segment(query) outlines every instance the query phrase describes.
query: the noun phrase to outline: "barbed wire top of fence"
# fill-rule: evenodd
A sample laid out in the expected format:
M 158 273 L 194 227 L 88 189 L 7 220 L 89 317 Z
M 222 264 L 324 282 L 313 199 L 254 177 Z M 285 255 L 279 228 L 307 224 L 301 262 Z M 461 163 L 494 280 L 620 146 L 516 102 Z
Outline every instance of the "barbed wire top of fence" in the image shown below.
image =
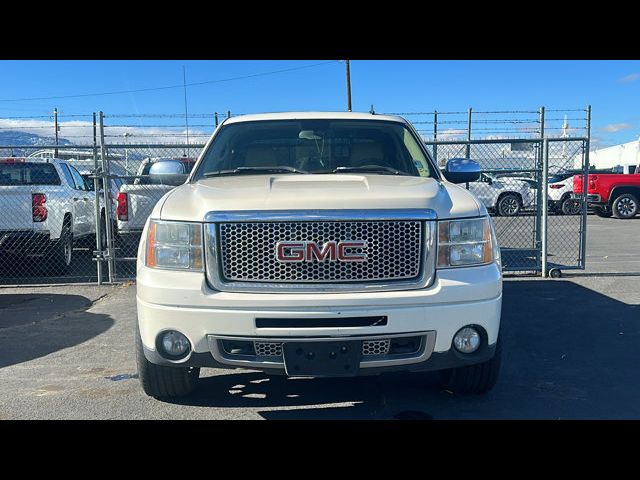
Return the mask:
M 511 138 L 566 137 L 588 136 L 587 109 L 548 109 L 543 113 L 543 109 L 503 110 L 476 110 L 471 108 L 463 111 L 419 111 L 377 112 L 403 116 L 409 120 L 426 141 Z M 211 112 L 181 113 L 103 113 L 105 143 L 110 144 L 203 144 L 224 119 L 235 115 L 229 109 Z M 50 115 L 18 116 L 0 116 L 0 145 L 92 145 L 96 139 L 95 119 L 100 114 L 90 113 L 70 113 L 54 110 Z
M 477 110 L 470 108 L 465 111 L 447 111 L 387 112 L 382 113 L 406 117 L 415 127 L 425 140 L 435 141 L 448 140 L 492 139 L 551 137 L 566 137 L 589 136 L 588 108 L 580 109 L 546 109 L 542 107 L 538 109 L 520 110 Z

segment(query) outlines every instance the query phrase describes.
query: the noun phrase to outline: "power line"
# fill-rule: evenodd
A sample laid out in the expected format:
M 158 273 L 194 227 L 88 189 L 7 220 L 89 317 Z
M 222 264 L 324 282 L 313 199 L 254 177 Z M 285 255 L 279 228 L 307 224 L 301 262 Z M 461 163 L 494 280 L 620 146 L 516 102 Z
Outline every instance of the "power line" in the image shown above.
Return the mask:
M 198 82 L 168 86 L 129 90 L 123 90 L 108 92 L 69 95 L 10 99 L 0 99 L 0 102 L 10 102 L 25 101 L 46 100 L 72 98 L 112 95 L 153 91 L 181 88 L 188 86 L 194 86 L 218 83 L 270 75 L 304 69 L 334 63 L 340 62 L 340 60 L 330 60 L 332 61 L 321 62 L 309 65 L 299 67 L 295 67 L 273 71 L 222 79 Z

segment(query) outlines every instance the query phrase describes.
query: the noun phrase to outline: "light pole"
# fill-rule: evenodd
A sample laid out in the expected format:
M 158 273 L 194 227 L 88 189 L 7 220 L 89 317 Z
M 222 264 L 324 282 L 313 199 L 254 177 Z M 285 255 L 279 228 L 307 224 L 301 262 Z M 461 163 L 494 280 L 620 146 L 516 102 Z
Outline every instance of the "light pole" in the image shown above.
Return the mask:
M 128 164 L 128 157 L 127 138 L 131 136 L 132 136 L 132 134 L 128 132 L 123 133 L 123 134 L 125 145 L 125 167 L 126 175 L 129 175 Z

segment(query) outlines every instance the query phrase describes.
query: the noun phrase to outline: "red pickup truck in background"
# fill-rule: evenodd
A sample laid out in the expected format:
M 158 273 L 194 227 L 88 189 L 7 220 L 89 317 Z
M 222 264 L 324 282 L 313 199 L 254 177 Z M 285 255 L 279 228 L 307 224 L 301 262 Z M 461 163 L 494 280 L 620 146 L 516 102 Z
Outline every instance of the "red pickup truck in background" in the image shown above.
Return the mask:
M 640 165 L 638 165 L 634 174 L 589 174 L 587 181 L 587 203 L 598 216 L 605 217 L 613 216 L 620 219 L 627 219 L 632 218 L 640 211 Z M 583 191 L 583 177 L 577 174 L 573 179 L 573 195 L 581 195 Z

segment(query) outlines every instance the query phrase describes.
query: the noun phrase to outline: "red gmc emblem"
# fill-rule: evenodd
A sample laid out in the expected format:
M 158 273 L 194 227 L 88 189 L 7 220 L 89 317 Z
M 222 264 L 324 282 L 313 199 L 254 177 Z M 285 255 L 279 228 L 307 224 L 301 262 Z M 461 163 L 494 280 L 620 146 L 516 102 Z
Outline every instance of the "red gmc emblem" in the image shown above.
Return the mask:
M 367 257 L 366 253 L 357 253 L 352 250 L 357 249 L 365 249 L 367 244 L 366 241 L 351 240 L 342 242 L 328 241 L 321 246 L 314 242 L 278 242 L 276 245 L 276 257 L 279 262 L 307 262 L 320 261 L 361 262 L 366 261 Z

